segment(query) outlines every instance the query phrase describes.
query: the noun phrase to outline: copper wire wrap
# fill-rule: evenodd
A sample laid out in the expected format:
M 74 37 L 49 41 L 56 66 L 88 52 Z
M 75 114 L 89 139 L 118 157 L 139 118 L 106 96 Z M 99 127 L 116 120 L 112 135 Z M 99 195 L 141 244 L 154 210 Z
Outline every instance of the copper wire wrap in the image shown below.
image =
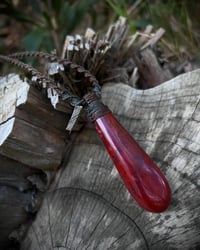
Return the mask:
M 84 96 L 83 98 L 86 104 L 87 104 L 85 108 L 87 110 L 88 114 L 88 118 L 93 122 L 98 119 L 98 118 L 103 116 L 111 112 L 107 106 L 102 103 L 100 97 L 99 97 L 92 92 L 90 92 L 85 95 Z

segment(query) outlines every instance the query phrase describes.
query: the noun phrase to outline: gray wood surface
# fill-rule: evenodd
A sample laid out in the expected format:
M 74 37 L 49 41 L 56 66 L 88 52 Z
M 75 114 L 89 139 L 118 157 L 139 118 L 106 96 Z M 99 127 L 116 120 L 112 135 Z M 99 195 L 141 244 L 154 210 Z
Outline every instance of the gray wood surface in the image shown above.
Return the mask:
M 65 113 L 54 109 L 50 103 L 49 99 L 44 96 L 40 91 L 33 87 L 29 87 L 28 83 L 20 79 L 18 75 L 12 74 L 1 79 L 0 86 L 0 132 L 1 130 L 0 139 L 1 143 L 0 150 L 0 155 L 2 155 L 32 167 L 43 169 L 50 169 L 54 170 L 58 168 L 63 158 L 63 153 L 65 152 L 66 140 L 65 142 L 66 134 L 66 128 L 72 109 L 69 105 L 65 105 Z M 61 103 L 58 108 L 63 109 L 63 105 Z
M 46 188 L 47 184 L 47 180 L 45 175 L 42 171 L 35 169 L 31 169 L 30 167 L 16 161 L 0 155 L 0 249 L 5 250 L 9 249 L 8 247 L 11 243 L 9 240 L 13 235 L 20 240 L 21 231 L 23 231 L 22 235 L 27 228 L 26 224 L 28 225 L 33 217 L 34 213 L 39 209 L 41 202 L 42 198 L 41 194 Z M 21 227 L 22 223 L 24 225 Z
M 81 250 L 130 249 L 149 249 L 154 250 L 167 249 L 171 250 L 176 249 L 187 250 L 200 248 L 200 184 L 199 180 L 200 174 L 200 145 L 199 141 L 200 135 L 200 69 L 180 76 L 152 89 L 146 90 L 137 90 L 121 83 L 117 84 L 108 84 L 103 89 L 103 99 L 120 121 L 154 160 L 166 176 L 170 184 L 172 192 L 172 201 L 168 210 L 158 215 L 142 210 L 129 195 L 93 127 L 89 124 L 78 136 L 69 157 L 64 162 L 46 196 L 34 222 L 30 228 L 22 244 L 22 250 L 77 249 Z
M 28 224 L 33 217 L 35 212 L 38 210 L 42 199 L 42 194 L 46 189 L 51 178 L 50 173 L 47 177 L 40 169 L 56 170 L 60 165 L 68 144 L 65 140 L 66 138 L 66 133 L 65 129 L 70 112 L 69 105 L 65 105 L 65 113 L 57 110 L 54 110 L 49 101 L 40 91 L 33 87 L 30 87 L 26 79 L 22 80 L 17 74 L 11 74 L 0 78 L 0 249 L 7 250 L 12 243 L 9 239 L 14 238 L 20 241 L 24 231 L 26 230 Z M 59 110 L 63 109 L 63 105 L 59 105 Z

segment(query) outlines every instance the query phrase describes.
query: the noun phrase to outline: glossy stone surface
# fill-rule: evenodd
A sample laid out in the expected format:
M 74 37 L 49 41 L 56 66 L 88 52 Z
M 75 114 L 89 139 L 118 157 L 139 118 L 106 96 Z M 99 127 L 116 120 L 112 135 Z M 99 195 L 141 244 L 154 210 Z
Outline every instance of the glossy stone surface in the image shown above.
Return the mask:
M 165 177 L 160 170 L 152 160 L 124 128 L 117 120 L 112 113 L 109 113 L 97 119 L 94 124 L 97 131 L 105 146 L 117 169 L 127 188 L 132 196 L 142 208 L 152 212 L 161 212 L 167 209 L 170 203 L 171 194 L 169 185 Z

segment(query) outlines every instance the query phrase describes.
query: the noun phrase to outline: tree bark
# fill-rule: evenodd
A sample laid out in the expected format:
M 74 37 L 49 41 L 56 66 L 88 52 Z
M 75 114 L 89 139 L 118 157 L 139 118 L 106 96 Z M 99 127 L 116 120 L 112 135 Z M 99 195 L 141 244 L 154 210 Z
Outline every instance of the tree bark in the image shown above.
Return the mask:
M 149 249 L 153 250 L 168 249 L 198 249 L 200 245 L 200 186 L 199 179 L 200 171 L 199 167 L 200 161 L 200 146 L 199 142 L 200 134 L 199 124 L 200 120 L 200 69 L 180 76 L 154 88 L 146 90 L 140 90 L 134 89 L 122 83 L 106 85 L 103 89 L 103 100 L 126 128 L 159 166 L 168 179 L 172 192 L 172 201 L 168 210 L 159 214 L 150 213 L 140 208 L 130 196 L 106 152 L 92 125 L 88 125 L 78 136 L 68 159 L 64 161 L 44 199 L 42 206 L 22 243 L 21 250 L 34 249 L 63 249 L 92 249 L 139 249 Z

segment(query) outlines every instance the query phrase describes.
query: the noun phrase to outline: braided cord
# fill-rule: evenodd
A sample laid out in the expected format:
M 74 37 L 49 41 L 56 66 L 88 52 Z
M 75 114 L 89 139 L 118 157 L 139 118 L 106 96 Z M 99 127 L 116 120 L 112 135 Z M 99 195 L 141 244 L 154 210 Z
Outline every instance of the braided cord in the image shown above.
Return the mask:
M 42 52 L 34 51 L 31 52 L 27 51 L 23 51 L 25 52 L 20 52 L 8 55 L 10 56 L 8 57 L 15 58 L 21 58 L 30 57 L 39 58 L 43 58 L 50 61 L 55 61 L 59 63 L 61 63 L 65 66 L 69 66 L 71 69 L 75 70 L 80 73 L 83 73 L 84 77 L 88 79 L 90 83 L 96 86 L 99 84 L 97 80 L 94 75 L 93 75 L 87 70 L 83 67 L 66 59 L 61 59 L 58 57 L 54 55 Z
M 91 83 L 93 91 L 97 96 L 101 96 L 101 88 L 97 80 L 94 75 L 93 75 L 87 70 L 83 67 L 77 64 L 65 59 L 61 59 L 54 55 L 42 52 L 32 51 L 34 52 L 25 51 L 24 52 L 20 52 L 12 54 L 8 56 L 0 55 L 0 60 L 3 61 L 7 62 L 16 66 L 32 74 L 33 77 L 35 77 L 35 81 L 44 86 L 50 87 L 56 90 L 62 98 L 64 100 L 68 100 L 72 106 L 76 106 L 76 104 L 84 102 L 82 98 L 81 100 L 78 96 L 73 96 L 69 91 L 65 89 L 61 89 L 61 85 L 59 87 L 55 85 L 55 81 L 47 76 L 38 71 L 30 65 L 22 62 L 17 59 L 17 58 L 21 59 L 26 57 L 43 58 L 52 62 L 55 61 L 59 63 L 63 64 L 63 66 L 68 67 L 68 65 L 71 69 L 83 74 L 84 78 L 85 78 Z
M 57 92 L 61 92 L 61 88 L 60 90 L 55 84 L 54 80 L 50 78 L 46 75 L 43 74 L 34 68 L 30 65 L 24 63 L 14 58 L 11 58 L 7 56 L 0 55 L 0 60 L 3 61 L 7 62 L 20 68 L 26 71 L 27 72 L 31 73 L 32 76 L 35 77 L 35 80 L 39 85 L 53 88 L 57 90 Z

